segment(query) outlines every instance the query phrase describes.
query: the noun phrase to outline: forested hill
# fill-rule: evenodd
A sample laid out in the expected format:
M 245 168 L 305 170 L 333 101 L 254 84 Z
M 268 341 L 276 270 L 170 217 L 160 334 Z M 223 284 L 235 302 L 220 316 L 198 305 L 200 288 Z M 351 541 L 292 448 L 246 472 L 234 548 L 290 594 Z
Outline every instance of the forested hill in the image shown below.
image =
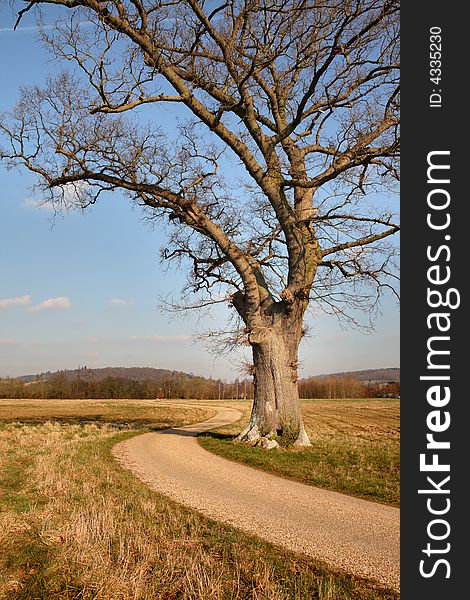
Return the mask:
M 33 376 L 24 376 L 16 379 L 0 380 L 0 397 L 63 398 L 202 398 L 206 399 L 247 396 L 251 389 L 251 383 L 247 381 L 228 383 L 192 374 L 164 369 L 133 367 L 128 368 L 110 367 L 95 369 L 82 367 L 77 369 L 43 373 Z
M 23 382 L 37 381 L 39 380 L 46 381 L 60 374 L 67 379 L 76 379 L 78 374 L 81 378 L 97 381 L 101 381 L 108 378 L 114 378 L 140 382 L 149 381 L 158 382 L 170 379 L 181 380 L 206 379 L 200 376 L 179 371 L 146 367 L 109 367 L 92 369 L 84 367 L 79 369 L 50 372 L 50 371 L 36 375 L 26 375 L 15 378 Z M 353 378 L 357 381 L 371 383 L 400 382 L 400 368 L 392 368 L 384 368 L 322 374 L 303 379 L 346 378 Z
M 362 382 L 375 383 L 396 382 L 400 382 L 400 368 L 392 368 L 387 368 L 373 369 L 354 371 L 316 375 L 315 378 L 329 378 L 333 377 L 338 378 L 353 378 L 358 381 Z
M 196 375 L 173 370 L 162 369 L 146 367 L 109 367 L 92 369 L 85 367 L 77 369 L 57 371 L 53 372 L 49 371 L 36 375 L 27 375 L 16 378 L 21 381 L 26 382 L 41 380 L 46 381 L 57 376 L 59 374 L 68 379 L 76 379 L 78 375 L 81 379 L 87 379 L 95 381 L 101 381 L 108 378 L 129 380 L 142 382 L 147 381 L 159 382 L 173 378 L 179 380 L 188 380 L 198 378 Z
M 166 369 L 135 367 L 110 367 L 95 369 L 83 368 L 50 372 L 15 378 L 0 379 L 0 398 L 198 398 L 213 399 L 236 398 L 251 398 L 253 394 L 253 384 L 251 378 L 239 379 L 229 382 Z M 336 373 L 299 379 L 299 392 L 302 398 L 336 398 L 367 397 L 388 394 L 399 395 L 399 368 L 386 368 L 352 372 Z

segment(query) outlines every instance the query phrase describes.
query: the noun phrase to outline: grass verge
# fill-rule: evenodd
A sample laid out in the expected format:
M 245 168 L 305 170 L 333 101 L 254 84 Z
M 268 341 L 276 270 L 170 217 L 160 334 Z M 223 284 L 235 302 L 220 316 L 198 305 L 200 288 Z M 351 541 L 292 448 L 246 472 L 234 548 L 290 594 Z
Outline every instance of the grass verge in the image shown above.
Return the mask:
M 289 599 L 348 600 L 397 600 L 397 594 L 376 588 L 369 582 L 330 572 L 326 567 L 201 516 L 155 493 L 117 465 L 110 453 L 113 444 L 136 433 L 120 431 L 110 424 L 66 424 L 57 422 L 32 425 L 11 423 L 0 426 L 0 598 L 7 600 L 58 599 L 104 600 L 241 599 L 285 600 Z
M 243 419 L 237 423 L 200 435 L 197 440 L 204 448 L 221 456 L 294 480 L 398 507 L 400 498 L 399 483 L 399 433 L 399 401 L 393 399 L 309 400 L 302 402 L 304 422 L 312 443 L 309 449 L 280 449 L 271 450 L 232 443 L 249 419 L 249 403 L 236 402 L 236 407 L 243 412 Z

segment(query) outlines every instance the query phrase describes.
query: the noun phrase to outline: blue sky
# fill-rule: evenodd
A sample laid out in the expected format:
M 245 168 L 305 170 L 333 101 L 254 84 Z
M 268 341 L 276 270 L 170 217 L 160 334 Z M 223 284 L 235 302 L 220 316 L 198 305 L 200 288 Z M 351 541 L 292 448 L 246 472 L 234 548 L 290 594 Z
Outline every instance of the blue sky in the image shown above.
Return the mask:
M 185 275 L 174 270 L 166 273 L 159 261 L 159 250 L 165 240 L 163 232 L 149 229 L 138 212 L 118 193 L 108 196 L 86 213 L 70 212 L 51 221 L 52 213 L 38 206 L 30 188 L 34 180 L 27 172 L 7 171 L 0 164 L 0 376 L 12 376 L 66 368 L 116 366 L 147 366 L 179 370 L 228 379 L 236 378 L 241 355 L 214 358 L 193 336 L 200 329 L 221 328 L 228 313 L 221 307 L 198 323 L 197 315 L 184 314 L 184 318 L 171 319 L 159 310 L 158 297 L 178 292 L 184 284 Z M 396 302 L 389 297 L 384 303 L 373 334 L 341 329 L 334 317 L 309 318 L 310 336 L 301 346 L 301 376 L 338 371 L 399 366 L 399 317 Z M 12 33 L 14 20 L 9 10 L 2 5 L 0 9 L 0 111 L 11 109 L 17 97 L 19 86 L 43 82 L 45 75 L 55 69 L 35 38 L 31 18 L 27 15 L 19 31 Z

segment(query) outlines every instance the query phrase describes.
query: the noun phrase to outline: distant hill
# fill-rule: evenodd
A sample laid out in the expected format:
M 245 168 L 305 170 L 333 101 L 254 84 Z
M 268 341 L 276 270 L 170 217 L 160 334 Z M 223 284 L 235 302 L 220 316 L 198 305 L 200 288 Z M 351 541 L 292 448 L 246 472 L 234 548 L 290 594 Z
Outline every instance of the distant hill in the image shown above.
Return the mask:
M 85 367 L 79 369 L 50 372 L 50 371 L 36 375 L 27 375 L 15 378 L 20 381 L 27 382 L 40 380 L 45 381 L 62 373 L 68 379 L 75 379 L 79 372 L 80 378 L 96 381 L 101 381 L 107 378 L 116 378 L 142 382 L 147 381 L 159 382 L 163 380 L 174 379 L 179 381 L 197 379 L 207 379 L 200 376 L 179 371 L 146 367 L 110 367 L 91 369 Z M 373 384 L 377 383 L 400 382 L 400 368 L 381 368 L 364 370 L 322 374 L 302 379 L 343 378 L 353 378 L 358 381 Z
M 373 369 L 354 371 L 323 374 L 312 377 L 316 379 L 325 378 L 348 378 L 352 377 L 361 382 L 372 383 L 399 382 L 400 380 L 400 368 L 393 367 L 395 368 L 387 368 Z
M 107 378 L 116 378 L 142 382 L 147 381 L 159 382 L 163 380 L 174 379 L 180 381 L 185 379 L 189 380 L 198 378 L 197 375 L 176 371 L 146 367 L 111 367 L 99 368 L 93 369 L 84 367 L 79 369 L 57 371 L 53 372 L 49 371 L 36 375 L 26 375 L 15 378 L 26 383 L 37 380 L 46 381 L 60 374 L 67 379 L 74 379 L 79 375 L 81 379 L 87 379 L 95 381 L 101 381 Z

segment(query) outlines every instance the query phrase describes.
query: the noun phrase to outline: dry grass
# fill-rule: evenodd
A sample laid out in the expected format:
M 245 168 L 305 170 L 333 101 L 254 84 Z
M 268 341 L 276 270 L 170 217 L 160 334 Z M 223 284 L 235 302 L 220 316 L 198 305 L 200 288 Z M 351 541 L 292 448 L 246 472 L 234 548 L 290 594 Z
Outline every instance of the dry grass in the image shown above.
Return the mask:
M 277 548 L 258 539 L 204 518 L 153 492 L 117 465 L 109 453 L 113 444 L 134 433 L 118 430 L 115 425 L 97 423 L 75 424 L 51 422 L 32 425 L 10 423 L 0 426 L 0 596 L 4 600 L 62 599 L 99 600 L 245 599 L 282 600 L 292 599 L 349 600 L 396 599 L 398 595 L 375 589 L 368 583 L 330 572 L 319 564 Z M 49 403 L 47 410 L 58 415 L 79 417 L 78 403 L 73 410 L 68 403 L 59 407 Z M 189 413 L 177 413 L 176 407 L 171 407 L 177 423 L 187 419 Z M 10 405 L 9 419 L 16 417 Z M 92 405 L 86 402 L 87 416 Z M 63 415 L 66 409 L 74 414 Z
M 302 482 L 397 506 L 400 498 L 399 464 L 400 418 L 399 401 L 394 399 L 362 399 L 332 400 L 306 400 L 301 403 L 305 426 L 313 446 L 307 449 L 283 449 L 268 451 L 262 448 L 249 448 L 231 442 L 249 420 L 250 403 L 236 402 L 230 404 L 243 412 L 243 417 L 239 422 L 199 437 L 199 442 L 207 449 L 229 459 L 236 460 L 267 471 Z
M 169 427 L 175 424 L 187 424 L 197 421 L 206 419 L 214 415 L 215 411 L 200 407 L 193 403 L 182 406 L 172 401 L 152 400 L 85 400 L 69 399 L 63 400 L 37 399 L 0 399 L 0 421 L 5 423 L 18 421 L 24 423 L 38 424 L 50 421 L 66 424 L 110 423 L 122 429 L 163 428 Z

